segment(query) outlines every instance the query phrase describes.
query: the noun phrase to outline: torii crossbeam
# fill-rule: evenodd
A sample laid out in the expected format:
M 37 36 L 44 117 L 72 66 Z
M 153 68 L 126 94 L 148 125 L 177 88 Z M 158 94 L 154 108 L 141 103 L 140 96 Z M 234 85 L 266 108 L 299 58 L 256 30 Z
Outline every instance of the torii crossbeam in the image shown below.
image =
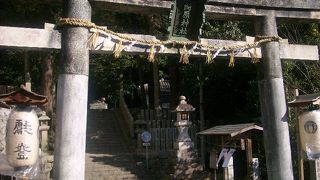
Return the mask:
M 50 50 L 61 50 L 61 32 L 53 29 L 55 25 L 46 23 L 45 22 L 44 29 L 1 26 L 0 27 L 0 48 L 13 49 L 35 50 L 36 51 L 43 50 L 41 51 Z M 280 41 L 280 58 L 288 60 L 304 60 L 308 61 L 313 60 L 319 61 L 318 46 L 312 45 L 305 45 L 289 44 L 285 41 Z M 91 53 L 112 53 L 116 42 L 108 41 L 105 43 L 106 39 L 103 35 L 99 35 L 95 48 L 91 50 Z M 253 37 L 247 37 L 247 41 L 233 41 L 229 40 L 207 39 L 200 39 L 200 42 L 206 44 L 217 44 L 221 45 L 236 44 L 242 44 L 253 41 Z M 134 46 L 131 48 L 126 48 L 122 51 L 129 54 L 144 54 L 150 52 L 148 47 Z M 179 54 L 179 48 L 170 48 L 164 47 L 162 51 L 157 51 L 157 54 L 170 55 Z M 156 37 L 150 35 L 134 34 L 125 34 L 139 39 L 152 40 L 156 39 Z M 249 49 L 247 51 L 240 52 L 234 55 L 240 58 L 251 58 L 251 54 L 253 53 L 253 49 Z M 206 52 L 192 52 L 191 55 L 198 57 L 206 57 Z M 257 46 L 257 58 L 261 58 L 261 48 Z M 217 55 L 223 57 L 229 54 L 221 53 Z

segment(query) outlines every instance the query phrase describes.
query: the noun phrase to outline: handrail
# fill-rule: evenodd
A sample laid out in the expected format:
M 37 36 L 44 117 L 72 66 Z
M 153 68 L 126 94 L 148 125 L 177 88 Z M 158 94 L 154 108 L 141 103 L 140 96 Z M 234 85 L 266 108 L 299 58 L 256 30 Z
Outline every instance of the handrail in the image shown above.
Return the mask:
M 132 137 L 134 136 L 134 119 L 131 114 L 129 110 L 129 108 L 128 108 L 123 96 L 121 95 L 120 94 L 119 101 L 119 111 L 122 118 L 121 118 L 124 124 L 129 131 L 129 136 Z

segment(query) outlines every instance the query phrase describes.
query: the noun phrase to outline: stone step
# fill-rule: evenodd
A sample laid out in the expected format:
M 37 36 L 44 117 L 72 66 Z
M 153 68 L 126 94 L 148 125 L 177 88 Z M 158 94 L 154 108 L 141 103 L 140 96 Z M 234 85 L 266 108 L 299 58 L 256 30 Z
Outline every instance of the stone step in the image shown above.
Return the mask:
M 88 152 L 90 150 L 115 150 L 114 153 L 118 153 L 116 154 L 123 153 L 128 153 L 128 149 L 123 148 L 123 146 L 119 146 L 113 145 L 115 146 L 109 145 L 92 145 L 89 147 L 87 147 Z M 113 152 L 108 152 L 111 153 Z
M 106 145 L 106 146 L 110 145 L 121 146 L 126 147 L 125 143 L 117 141 L 98 141 L 96 142 L 87 142 L 87 146 L 90 145 Z
M 123 142 L 115 141 L 106 141 L 98 140 L 100 141 L 92 142 L 87 142 L 87 145 L 120 145 L 125 147 L 125 144 Z
M 107 177 L 110 176 L 116 175 L 119 176 L 138 176 L 134 174 L 133 174 L 130 172 L 122 172 L 114 171 L 108 170 L 110 171 L 105 170 L 103 171 L 94 171 L 86 172 L 85 175 L 88 176 L 96 174 L 100 174 Z
M 127 149 L 125 149 L 121 146 L 116 146 L 104 145 L 100 146 L 102 145 L 98 145 L 94 146 L 91 146 L 86 148 L 87 152 L 89 153 L 93 153 L 98 154 L 92 151 L 99 151 L 97 150 L 105 151 L 110 151 L 108 152 L 104 152 L 107 154 L 111 154 L 109 153 L 120 155 L 118 154 L 129 153 L 129 150 Z
M 115 159 L 111 160 L 101 160 L 105 162 L 104 164 L 120 165 L 127 165 L 125 166 L 126 168 L 130 167 L 134 167 L 134 164 L 132 163 L 133 165 L 132 166 L 130 165 L 132 160 L 124 160 Z M 94 161 L 97 162 L 102 162 L 100 161 Z M 88 165 L 90 166 L 89 163 Z
M 121 175 L 123 176 L 115 175 L 110 175 L 102 174 L 98 174 L 96 175 L 92 175 L 86 176 L 85 180 L 122 180 L 124 179 L 131 180 L 140 179 L 136 176 L 132 175 Z
M 140 171 L 136 163 L 133 159 L 133 155 L 130 151 L 122 136 L 121 130 L 114 112 L 106 110 L 102 111 L 91 111 L 88 113 L 89 117 L 88 121 L 86 151 L 86 180 L 105 180 L 134 179 L 139 179 L 144 175 Z
M 108 143 L 113 143 L 124 144 L 123 140 L 119 138 L 115 137 L 115 138 L 110 137 L 106 138 L 97 136 L 98 137 L 93 137 L 93 138 L 87 141 L 87 143 L 99 143 L 103 142 Z
M 132 173 L 135 169 L 137 167 L 133 167 L 126 169 L 122 170 L 116 167 L 104 166 L 106 167 L 100 166 L 101 167 L 94 166 L 92 167 L 86 167 L 86 173 L 92 173 L 101 172 L 113 174 L 132 174 Z
M 114 149 L 109 150 L 111 149 L 107 150 L 109 149 L 100 150 L 102 149 L 90 149 L 88 150 L 87 151 L 87 152 L 94 153 L 104 154 L 105 153 L 110 154 L 108 153 L 113 152 Z M 120 152 L 116 153 L 112 153 L 115 155 L 119 155 L 123 154 L 123 152 Z M 118 151 L 120 151 L 119 149 Z
M 108 144 L 115 145 L 119 144 L 120 145 L 126 146 L 127 145 L 123 142 L 119 140 L 120 141 L 114 140 L 108 140 L 110 141 L 106 140 L 104 141 L 102 140 L 97 140 L 93 141 L 87 141 L 87 146 L 88 144 L 92 145 L 97 144 L 101 144 L 103 143 L 107 145 Z
M 116 169 L 110 169 L 104 168 L 100 167 L 102 168 L 91 169 L 90 171 L 86 171 L 86 174 L 104 173 L 105 174 L 114 175 L 112 174 L 119 175 L 135 175 L 130 171 L 122 171 L 118 169 L 114 168 Z
M 92 145 L 89 147 L 87 147 L 88 152 L 90 149 L 91 151 L 96 150 L 116 150 L 113 152 L 118 153 L 124 152 L 122 153 L 128 152 L 128 149 L 124 149 L 123 146 L 111 145 Z
M 108 160 L 108 163 L 107 160 L 104 160 L 104 164 L 120 165 L 126 165 L 126 167 L 131 167 L 135 167 L 133 165 L 131 166 L 130 165 L 131 160 L 121 160 L 116 159 L 112 160 Z M 99 161 L 94 161 L 97 162 L 101 162 Z
M 134 168 L 123 170 L 121 170 L 115 167 L 111 168 L 112 167 L 95 167 L 93 168 L 88 168 L 88 171 L 86 171 L 87 174 L 92 173 L 96 173 L 101 172 L 109 174 L 120 174 L 118 175 L 125 174 L 132 174 L 132 173 L 134 169 Z
M 128 175 L 122 176 L 116 175 L 112 175 L 96 174 L 98 175 L 94 175 L 86 176 L 86 178 L 84 179 L 89 180 L 135 180 L 140 179 L 137 176 L 133 175 Z
M 86 164 L 86 168 L 92 170 L 101 170 L 103 168 L 107 170 L 118 171 L 120 172 L 125 171 L 131 171 L 135 169 L 137 167 L 134 164 L 130 165 L 130 163 L 127 163 L 125 167 L 124 164 L 118 163 L 109 163 L 107 164 L 103 163 L 99 164 L 95 163 L 96 164 Z
M 132 164 L 133 165 L 127 165 L 131 163 L 130 162 L 126 163 L 128 164 L 120 163 L 112 163 L 112 165 L 106 164 L 101 164 L 100 166 L 95 164 L 96 165 L 89 165 L 91 164 L 86 165 L 86 169 L 94 171 L 99 170 L 103 170 L 101 169 L 116 171 L 120 172 L 131 171 L 135 170 L 136 166 Z

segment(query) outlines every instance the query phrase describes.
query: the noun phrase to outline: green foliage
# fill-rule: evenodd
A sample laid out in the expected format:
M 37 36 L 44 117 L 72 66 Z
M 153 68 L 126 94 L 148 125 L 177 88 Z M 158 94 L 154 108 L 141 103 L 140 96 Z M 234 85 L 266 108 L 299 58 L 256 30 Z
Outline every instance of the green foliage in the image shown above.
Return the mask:
M 24 83 L 24 61 L 21 59 L 22 53 L 18 53 L 14 51 L 3 51 L 0 54 L 1 63 L 0 74 L 1 79 L 0 80 L 0 84 L 3 85 L 19 86 L 19 85 Z
M 316 23 L 306 24 L 291 23 L 293 24 L 286 23 L 288 24 L 281 24 L 278 28 L 279 36 L 283 38 L 288 39 L 290 43 L 303 44 L 308 44 L 319 45 L 320 39 L 320 31 L 319 27 L 320 25 Z
M 38 28 L 42 28 L 45 22 L 51 23 L 55 23 L 57 18 L 61 15 L 62 10 L 61 3 L 50 3 L 43 1 L 31 0 L 27 1 L 17 0 L 12 1 L 0 1 L 0 25 L 5 26 L 12 26 L 33 28 L 34 27 Z M 0 74 L 1 78 L 0 80 L 1 84 L 17 86 L 24 83 L 24 54 L 22 51 L 14 50 L 3 50 L 3 48 L 0 52 Z M 30 67 L 32 83 L 32 90 L 36 92 L 40 89 L 40 84 L 41 66 L 40 62 L 43 57 L 43 53 L 39 51 L 28 51 L 28 58 L 30 62 Z
M 319 92 L 320 88 L 320 84 L 318 79 L 320 78 L 320 70 L 319 72 L 320 65 L 318 61 L 313 61 L 309 62 L 305 61 L 283 61 L 283 71 L 284 79 L 286 84 L 289 89 L 298 89 L 301 94 L 306 94 L 315 93 Z M 314 45 L 320 45 L 320 35 L 319 30 L 320 32 L 319 24 L 315 23 L 311 24 L 298 24 L 282 24 L 279 28 L 279 35 L 284 38 L 288 39 L 289 43 L 309 44 Z
M 3 50 L 0 53 L 1 64 L 0 69 L 0 78 L 1 76 L 0 83 L 2 85 L 9 85 L 18 87 L 25 82 L 24 60 L 25 56 L 25 52 L 21 51 Z M 38 92 L 40 88 L 41 69 L 40 67 L 41 53 L 37 52 L 28 52 L 28 60 L 30 64 L 30 72 L 32 84 L 32 87 L 33 91 Z
M 13 1 L 0 1 L 0 24 L 9 26 L 32 27 L 42 27 L 45 22 L 51 23 L 55 23 L 58 17 L 60 17 L 62 12 L 61 3 L 47 3 L 43 1 L 33 0 L 24 1 L 20 0 Z
M 309 94 L 316 93 L 320 92 L 320 82 L 319 80 L 320 76 L 319 69 L 320 71 L 320 66 L 319 62 L 308 62 L 310 63 L 304 62 L 289 62 L 287 61 L 283 63 L 284 70 L 283 73 L 285 80 L 286 85 L 291 89 L 299 89 L 300 93 L 303 94 Z
M 234 21 L 215 21 L 211 20 L 206 22 L 203 26 L 203 30 L 202 37 L 209 38 L 219 39 L 236 40 L 244 40 L 246 35 L 253 35 L 253 31 L 252 27 L 253 27 L 250 23 L 246 22 Z
M 260 107 L 258 91 L 258 84 L 256 79 L 257 75 L 254 65 L 247 61 L 238 60 L 235 68 L 230 68 L 226 66 L 226 61 L 221 60 L 217 60 L 216 64 L 211 67 L 207 67 L 210 73 L 207 77 L 207 83 L 205 83 L 205 96 L 207 100 L 206 112 L 212 112 L 208 114 L 211 120 L 215 119 L 216 121 L 212 123 L 225 124 L 229 124 L 251 122 L 255 121 L 259 123 L 259 119 L 254 119 L 260 116 Z
M 283 71 L 284 79 L 286 84 L 289 89 L 299 89 L 300 93 L 305 94 L 315 93 L 320 92 L 320 84 L 319 80 L 320 76 L 320 65 L 318 61 L 311 62 L 301 61 L 303 62 L 293 61 L 283 61 Z M 279 27 L 279 35 L 284 38 L 286 38 L 292 43 L 307 44 L 320 45 L 320 41 L 319 24 L 284 24 Z
M 204 76 L 205 112 L 212 112 L 210 113 L 206 113 L 206 119 L 211 119 L 211 122 L 208 122 L 208 127 L 219 124 L 227 124 L 249 122 L 255 121 L 260 122 L 257 118 L 260 114 L 260 108 L 256 68 L 249 61 L 245 61 L 236 58 L 236 64 L 234 68 L 229 68 L 227 65 L 228 62 L 223 58 L 217 58 L 213 64 L 208 64 L 204 66 Z M 247 36 L 254 36 L 253 27 L 251 23 L 239 21 L 225 21 L 211 20 L 204 23 L 202 37 L 218 39 L 239 40 L 243 40 Z M 198 84 L 188 79 L 187 82 L 192 82 L 189 84 L 194 84 L 192 88 L 188 88 L 193 91 L 189 94 L 195 94 L 198 90 Z M 199 68 L 194 68 L 196 74 Z M 188 76 L 184 76 L 184 78 L 188 78 Z M 186 72 L 192 72 L 187 70 Z M 192 68 L 193 66 L 188 67 Z
M 134 60 L 133 56 L 124 55 L 118 59 L 114 59 L 113 55 L 109 55 L 103 54 L 100 55 L 96 54 L 92 54 L 90 64 L 90 77 L 89 75 L 90 87 L 89 98 L 93 99 L 98 98 L 102 96 L 106 96 L 111 103 L 114 103 L 119 95 L 120 88 L 122 89 L 122 93 L 126 94 L 130 94 L 135 89 L 135 85 L 130 77 L 131 68 L 137 67 L 137 61 Z M 123 84 L 119 84 L 123 82 Z
M 167 27 L 169 23 L 168 15 L 146 15 L 140 14 L 111 12 L 103 10 L 98 10 L 93 12 L 92 17 L 92 21 L 99 25 L 106 26 L 110 29 L 114 31 L 122 33 L 145 34 L 155 35 L 161 37 L 167 36 Z

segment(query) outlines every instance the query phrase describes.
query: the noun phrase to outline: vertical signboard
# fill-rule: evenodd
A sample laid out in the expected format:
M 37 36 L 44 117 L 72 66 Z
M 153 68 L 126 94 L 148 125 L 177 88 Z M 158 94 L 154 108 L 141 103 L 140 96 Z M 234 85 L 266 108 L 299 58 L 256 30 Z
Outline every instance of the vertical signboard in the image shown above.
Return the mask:
M 172 39 L 198 40 L 201 33 L 201 28 L 204 21 L 204 5 L 206 1 L 207 0 L 175 0 L 175 2 L 173 5 L 172 10 L 170 15 L 171 21 L 171 25 L 169 28 L 169 38 Z

